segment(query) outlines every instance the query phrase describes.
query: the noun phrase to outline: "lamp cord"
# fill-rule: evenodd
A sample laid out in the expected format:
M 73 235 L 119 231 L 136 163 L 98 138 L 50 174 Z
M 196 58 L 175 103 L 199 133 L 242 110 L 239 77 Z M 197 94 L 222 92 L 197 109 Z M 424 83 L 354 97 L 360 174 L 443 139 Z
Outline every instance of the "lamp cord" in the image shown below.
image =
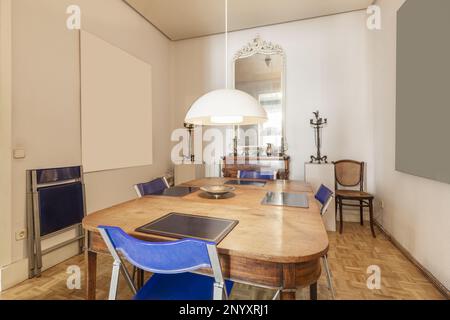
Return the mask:
M 226 82 L 225 84 L 225 88 L 228 88 L 228 0 L 225 0 L 225 78 Z

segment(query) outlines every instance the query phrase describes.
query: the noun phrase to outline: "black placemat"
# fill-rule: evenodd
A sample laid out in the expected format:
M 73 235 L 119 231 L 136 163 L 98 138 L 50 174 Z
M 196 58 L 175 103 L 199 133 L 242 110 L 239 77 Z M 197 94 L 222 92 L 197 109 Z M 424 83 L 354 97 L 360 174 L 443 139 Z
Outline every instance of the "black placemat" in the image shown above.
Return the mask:
M 262 181 L 257 181 L 239 180 L 229 180 L 225 182 L 225 184 L 232 185 L 242 185 L 264 187 L 266 184 L 266 182 Z
M 279 192 L 268 192 L 260 204 L 266 205 L 283 206 L 294 207 L 305 208 L 309 208 L 309 203 L 308 198 L 306 194 L 299 194 Z
M 189 194 L 196 192 L 200 189 L 196 187 L 190 187 L 176 186 L 174 187 L 168 188 L 160 192 L 161 193 L 153 194 L 156 195 L 168 196 L 177 197 L 182 197 Z
M 166 215 L 159 219 L 136 229 L 136 231 L 149 234 L 153 234 L 177 239 L 190 238 L 198 239 L 213 242 L 217 244 L 225 238 L 233 229 L 238 224 L 238 220 L 231 220 L 212 217 L 200 216 L 173 212 Z

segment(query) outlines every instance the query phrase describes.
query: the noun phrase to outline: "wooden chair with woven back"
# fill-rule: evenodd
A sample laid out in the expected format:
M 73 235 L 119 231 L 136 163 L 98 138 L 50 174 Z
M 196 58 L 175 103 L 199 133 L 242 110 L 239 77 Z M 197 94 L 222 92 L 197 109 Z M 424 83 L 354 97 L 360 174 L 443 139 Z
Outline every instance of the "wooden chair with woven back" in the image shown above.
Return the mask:
M 374 228 L 373 213 L 373 204 L 374 196 L 364 191 L 364 171 L 365 163 L 352 160 L 342 160 L 333 163 L 335 167 L 335 189 L 336 217 L 338 212 L 340 216 L 340 232 L 342 235 L 343 229 L 343 206 L 355 207 L 359 207 L 360 211 L 360 225 L 364 225 L 363 212 L 364 214 L 364 207 L 369 209 L 371 231 L 374 238 L 376 237 Z M 356 188 L 357 186 L 360 190 L 350 190 L 347 188 Z

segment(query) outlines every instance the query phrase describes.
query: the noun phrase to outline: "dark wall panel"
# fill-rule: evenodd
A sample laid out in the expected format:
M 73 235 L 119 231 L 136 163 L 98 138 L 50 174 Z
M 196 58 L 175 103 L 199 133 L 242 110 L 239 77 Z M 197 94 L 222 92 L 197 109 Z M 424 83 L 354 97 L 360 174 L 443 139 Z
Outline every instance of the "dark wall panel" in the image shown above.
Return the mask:
M 401 8 L 398 13 L 397 56 L 397 99 L 396 122 L 396 170 L 410 174 L 443 182 L 450 183 L 450 0 L 408 0 Z

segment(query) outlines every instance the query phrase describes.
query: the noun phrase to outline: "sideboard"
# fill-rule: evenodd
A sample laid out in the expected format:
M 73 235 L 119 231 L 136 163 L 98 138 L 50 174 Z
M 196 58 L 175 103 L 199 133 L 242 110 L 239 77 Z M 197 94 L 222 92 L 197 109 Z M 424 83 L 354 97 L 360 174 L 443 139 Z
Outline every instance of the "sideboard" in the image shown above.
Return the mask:
M 277 179 L 284 180 L 289 180 L 290 156 L 276 156 L 270 157 L 266 156 L 252 157 L 237 156 L 239 157 L 232 156 L 222 157 L 222 171 L 223 177 L 232 178 L 236 178 L 238 170 L 246 170 L 269 171 L 278 171 Z

